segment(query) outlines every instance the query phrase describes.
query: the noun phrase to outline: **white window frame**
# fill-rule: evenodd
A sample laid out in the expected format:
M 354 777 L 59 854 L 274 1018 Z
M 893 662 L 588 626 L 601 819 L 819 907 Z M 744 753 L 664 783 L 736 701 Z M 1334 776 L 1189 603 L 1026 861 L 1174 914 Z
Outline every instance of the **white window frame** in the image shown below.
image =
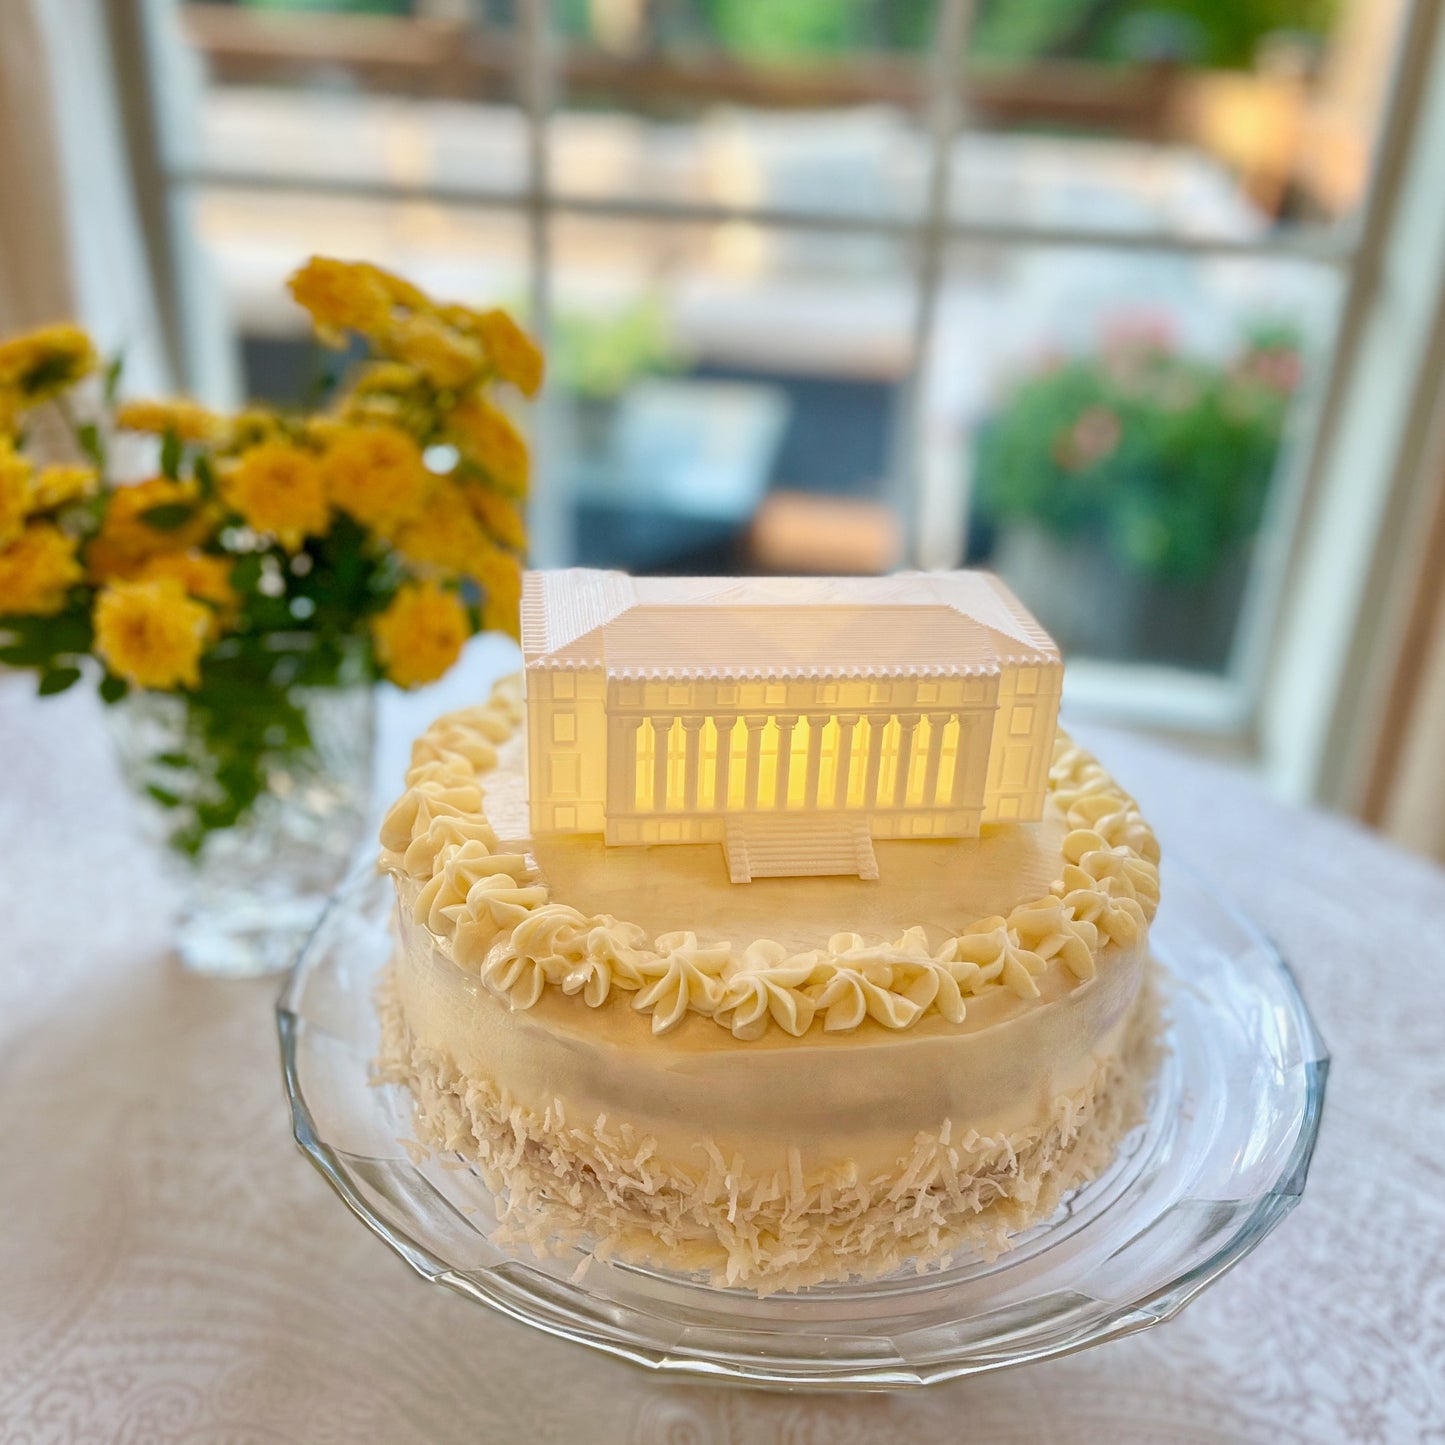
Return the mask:
M 556 189 L 550 167 L 549 126 L 558 106 L 560 50 L 548 0 L 518 0 L 518 83 L 527 129 L 528 183 L 520 189 L 432 184 L 423 195 L 435 204 L 504 209 L 525 216 L 528 225 L 532 313 L 545 340 L 551 312 L 551 227 L 558 215 L 651 219 L 670 224 L 732 222 L 768 229 L 889 237 L 909 244 L 917 260 L 908 389 L 897 432 L 892 485 L 909 525 L 911 561 L 926 568 L 959 565 L 966 498 L 958 476 L 928 465 L 918 382 L 927 374 L 948 248 L 960 243 L 1214 257 L 1296 258 L 1335 269 L 1345 294 L 1327 364 L 1296 408 L 1260 539 L 1231 664 L 1222 676 L 1193 676 L 1142 664 L 1071 663 L 1067 697 L 1073 713 L 1214 735 L 1262 756 L 1286 787 L 1302 796 L 1317 793 L 1337 745 L 1348 657 L 1363 645 L 1345 613 L 1378 586 L 1385 518 L 1399 490 L 1384 459 L 1346 482 L 1339 473 L 1366 449 L 1371 375 L 1400 377 L 1409 357 L 1424 359 L 1421 346 L 1391 351 L 1381 314 L 1380 278 L 1398 271 L 1414 276 L 1423 315 L 1435 316 L 1445 247 L 1428 279 L 1430 236 L 1408 237 L 1411 256 L 1397 255 L 1391 232 L 1401 216 L 1430 209 L 1432 186 L 1423 162 L 1425 140 L 1445 146 L 1440 96 L 1445 92 L 1445 58 L 1439 54 L 1442 0 L 1412 0 L 1403 21 L 1395 73 L 1368 196 L 1356 220 L 1334 227 L 1286 227 L 1252 238 L 990 221 L 960 213 L 950 194 L 952 142 L 968 128 L 962 57 L 974 0 L 941 0 L 923 99 L 932 148 L 923 207 L 911 218 L 760 206 L 696 204 L 655 198 L 572 196 Z M 415 200 L 415 191 L 383 182 L 209 171 L 172 138 L 163 105 L 179 70 L 172 0 L 113 0 L 108 7 L 138 199 L 175 370 L 194 386 L 208 369 L 194 300 L 196 267 L 181 263 L 189 196 L 206 185 L 379 200 Z M 568 510 L 546 465 L 546 392 L 534 439 L 538 451 L 533 555 L 542 566 L 566 559 Z M 1327 600 L 1329 578 L 1343 571 L 1352 583 Z M 1419 419 L 1406 417 L 1397 429 L 1402 438 L 1419 432 Z

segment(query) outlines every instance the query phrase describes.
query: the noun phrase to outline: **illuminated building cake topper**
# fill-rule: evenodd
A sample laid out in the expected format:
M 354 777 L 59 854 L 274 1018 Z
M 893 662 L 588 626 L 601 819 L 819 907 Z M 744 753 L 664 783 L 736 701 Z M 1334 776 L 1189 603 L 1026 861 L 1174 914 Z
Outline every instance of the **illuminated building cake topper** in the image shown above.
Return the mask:
M 522 603 L 531 825 L 534 834 L 602 834 L 609 846 L 720 842 L 734 883 L 762 876 L 849 874 L 877 878 L 872 839 L 972 837 L 986 823 L 1036 820 L 1042 816 L 1062 682 L 1059 649 L 1001 582 L 983 572 L 911 573 L 879 578 L 634 578 L 616 571 L 575 569 L 527 574 Z

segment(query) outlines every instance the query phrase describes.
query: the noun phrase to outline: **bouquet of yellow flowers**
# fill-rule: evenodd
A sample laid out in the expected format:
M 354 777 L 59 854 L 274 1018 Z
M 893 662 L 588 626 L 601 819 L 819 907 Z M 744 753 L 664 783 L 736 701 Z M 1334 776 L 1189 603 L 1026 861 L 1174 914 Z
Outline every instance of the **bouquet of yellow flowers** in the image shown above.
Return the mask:
M 174 694 L 184 702 L 188 748 L 168 761 L 192 785 L 148 788 L 158 803 L 175 811 L 171 842 L 194 854 L 213 831 L 241 821 L 263 791 L 274 755 L 311 744 L 296 690 L 387 679 L 405 688 L 433 681 L 451 667 L 468 636 L 485 627 L 517 634 L 529 457 L 523 439 L 494 396 L 504 385 L 532 397 L 542 382 L 542 357 L 507 313 L 435 302 L 405 280 L 369 264 L 314 258 L 290 278 L 290 289 L 328 345 L 359 338 L 366 351 L 324 410 L 304 415 L 260 408 L 222 417 L 188 400 L 117 402 L 119 365 L 104 366 L 88 335 L 72 325 L 52 326 L 0 344 L 0 663 L 37 670 L 41 694 L 61 693 L 90 671 L 107 703 L 139 690 Z M 148 434 L 158 468 L 145 480 L 119 485 L 106 467 L 120 433 Z M 71 454 L 43 466 L 31 456 L 27 435 L 43 408 L 52 408 L 68 427 Z

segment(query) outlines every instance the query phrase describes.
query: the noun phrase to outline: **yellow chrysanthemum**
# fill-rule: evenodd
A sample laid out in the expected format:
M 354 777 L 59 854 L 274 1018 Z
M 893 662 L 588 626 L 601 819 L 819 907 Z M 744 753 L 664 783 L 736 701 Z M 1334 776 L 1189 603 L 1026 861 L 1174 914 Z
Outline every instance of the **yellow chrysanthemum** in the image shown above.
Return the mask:
M 419 447 L 412 437 L 395 426 L 371 425 L 342 430 L 329 444 L 321 465 L 331 503 L 364 525 L 386 533 L 419 511 L 430 479 Z
M 198 442 L 213 439 L 222 428 L 222 421 L 216 414 L 192 400 L 179 398 L 172 400 L 131 400 L 120 405 L 115 414 L 115 423 L 121 429 L 160 436 L 171 433 L 184 442 Z
M 51 523 L 37 522 L 27 527 L 12 544 L 0 551 L 0 615 L 52 616 L 64 608 L 67 590 L 81 580 L 82 571 L 76 556 L 76 542 Z
M 484 590 L 482 621 L 484 629 L 503 632 L 520 642 L 520 605 L 522 586 L 521 561 L 511 553 L 495 547 L 489 547 L 480 555 L 474 575 Z
M 304 536 L 324 533 L 329 523 L 330 513 L 321 468 L 314 454 L 284 441 L 267 441 L 244 452 L 223 479 L 222 489 L 225 499 L 254 530 L 275 536 L 287 547 L 294 550 Z
M 57 464 L 43 468 L 35 477 L 32 509 L 36 511 L 52 510 L 93 495 L 99 489 L 99 478 L 95 468 L 84 465 Z
M 340 423 L 347 426 L 359 426 L 376 425 L 395 426 L 403 423 L 408 409 L 406 400 L 394 394 L 377 392 L 350 395 L 342 404 L 339 417 Z
M 387 609 L 373 620 L 372 627 L 377 656 L 387 676 L 400 687 L 411 688 L 439 679 L 455 662 L 472 628 L 465 608 L 456 594 L 433 582 L 404 583 Z
M 453 439 L 465 454 L 483 468 L 504 490 L 516 495 L 523 495 L 527 488 L 529 469 L 526 443 L 505 413 L 482 397 L 475 396 L 456 407 L 447 419 L 448 429 Z
M 485 361 L 482 349 L 476 340 L 448 326 L 434 315 L 422 313 L 406 316 L 389 329 L 384 345 L 397 357 L 412 366 L 436 387 L 446 390 L 460 390 L 480 375 Z
M 199 663 L 211 624 L 210 610 L 188 597 L 181 583 L 169 577 L 150 581 L 118 582 L 101 590 L 94 608 L 95 651 L 111 673 L 138 687 L 162 690 L 199 684 Z
M 98 357 L 88 335 L 78 327 L 67 323 L 44 327 L 0 344 L 0 388 L 17 391 L 26 404 L 58 394 L 95 369 L 98 364 Z
M 216 520 L 204 505 L 198 505 L 198 491 L 194 484 L 157 477 L 136 484 L 119 487 L 109 495 L 100 531 L 86 550 L 87 571 L 95 581 L 131 576 L 139 565 L 155 555 L 188 550 L 207 540 Z M 153 508 L 179 505 L 192 506 L 193 514 L 173 529 L 155 528 L 142 519 Z
M 351 386 L 352 396 L 391 395 L 408 392 L 416 388 L 421 376 L 414 367 L 398 361 L 380 361 L 366 364 L 356 376 Z
M 284 438 L 285 430 L 280 417 L 275 413 L 258 407 L 244 409 L 224 421 L 217 445 L 220 450 L 230 453 L 239 453 L 266 441 Z
M 370 263 L 359 263 L 381 288 L 393 304 L 415 310 L 426 310 L 430 305 L 430 300 L 424 292 L 401 276 Z
M 4 546 L 18 537 L 33 506 L 34 494 L 33 468 L 28 459 L 14 450 L 8 439 L 0 438 L 0 546 Z
M 239 600 L 231 584 L 231 578 L 234 562 L 231 558 L 194 551 L 186 551 L 155 556 L 142 563 L 129 580 L 141 581 L 172 580 L 179 583 L 188 596 L 211 604 L 220 619 L 229 619 L 234 612 Z
M 384 327 L 390 316 L 392 303 L 388 288 L 377 269 L 364 263 L 354 263 L 314 256 L 288 279 L 288 286 L 295 300 L 308 311 L 325 338 L 339 343 L 341 331 L 352 330 L 369 333 Z
M 453 576 L 474 575 L 478 557 L 490 544 L 461 490 L 450 482 L 438 480 L 428 491 L 420 513 L 397 530 L 394 540 L 397 548 L 409 561 L 424 568 L 434 568 Z
M 491 538 L 504 546 L 519 552 L 525 552 L 527 548 L 526 524 L 520 510 L 512 500 L 479 483 L 471 482 L 463 485 L 463 492 L 473 512 Z
M 544 374 L 544 359 L 541 351 L 506 311 L 492 310 L 477 316 L 477 331 L 485 347 L 489 361 L 498 376 L 514 385 L 528 397 L 534 396 L 540 388 Z

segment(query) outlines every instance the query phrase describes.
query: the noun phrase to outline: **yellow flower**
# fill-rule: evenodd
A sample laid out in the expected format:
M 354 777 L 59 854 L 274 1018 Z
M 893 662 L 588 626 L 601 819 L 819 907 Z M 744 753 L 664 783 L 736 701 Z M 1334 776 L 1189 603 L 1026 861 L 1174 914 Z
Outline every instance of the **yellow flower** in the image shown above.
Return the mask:
M 516 551 L 523 552 L 527 547 L 526 524 L 520 511 L 514 502 L 485 486 L 472 482 L 464 485 L 464 494 L 474 514 L 495 541 Z
M 387 676 L 400 687 L 411 688 L 438 679 L 453 665 L 471 631 L 468 615 L 458 596 L 432 581 L 403 584 L 387 609 L 373 620 L 372 629 L 378 658 Z
M 386 533 L 418 511 L 424 499 L 429 478 L 420 449 L 412 437 L 394 425 L 371 425 L 342 430 L 331 442 L 324 455 L 322 466 L 328 493 L 333 504 L 364 525 Z
M 534 396 L 540 388 L 544 373 L 544 361 L 541 351 L 506 311 L 492 310 L 477 316 L 477 330 L 486 349 L 489 361 L 498 376 L 516 386 L 528 397 Z
M 323 534 L 329 523 L 329 510 L 321 468 L 313 453 L 280 440 L 264 442 L 244 452 L 222 482 L 223 497 L 254 530 L 276 536 L 288 549 L 295 550 L 304 536 Z
M 36 476 L 32 509 L 36 511 L 52 510 L 93 495 L 99 487 L 99 477 L 94 468 L 86 465 L 51 465 L 42 469 Z
M 8 439 L 0 438 L 0 546 L 4 546 L 18 537 L 33 506 L 34 492 L 33 468 L 28 459 L 16 452 Z
M 132 400 L 119 405 L 115 415 L 115 423 L 121 429 L 161 436 L 171 433 L 184 442 L 198 442 L 212 439 L 222 427 L 221 419 L 208 409 L 189 399 L 179 398 L 171 400 Z
M 382 273 L 364 263 L 354 263 L 314 256 L 289 278 L 288 286 L 295 300 L 308 311 L 325 339 L 340 342 L 339 333 L 348 330 L 372 332 L 385 325 L 390 316 L 392 301 Z
M 399 528 L 394 539 L 397 549 L 412 563 L 437 569 L 454 576 L 473 575 L 477 558 L 489 543 L 461 490 L 450 482 L 439 480 L 428 492 L 419 514 Z
M 94 607 L 95 651 L 111 673 L 139 687 L 166 690 L 179 686 L 194 687 L 199 683 L 199 662 L 211 624 L 211 614 L 205 606 L 188 598 L 181 583 L 171 577 L 148 581 L 119 582 L 102 589 Z
M 238 598 L 231 584 L 231 574 L 235 563 L 229 558 L 192 550 L 158 555 L 141 564 L 129 580 L 141 581 L 172 580 L 179 583 L 188 596 L 211 604 L 222 618 L 229 618 L 237 606 Z
M 392 361 L 369 362 L 356 376 L 351 389 L 353 396 L 404 393 L 415 388 L 420 378 L 416 369 L 402 362 Z
M 51 523 L 37 522 L 28 526 L 12 544 L 0 551 L 0 615 L 27 615 L 50 616 L 64 609 L 67 590 L 81 580 L 82 570 L 76 558 L 76 543 Z
M 137 484 L 119 487 L 109 496 L 100 531 L 86 550 L 87 570 L 96 581 L 131 575 L 141 563 L 158 554 L 187 550 L 200 544 L 210 535 L 214 520 L 206 507 L 197 505 L 198 491 L 194 484 L 156 477 Z M 143 514 L 159 506 L 191 505 L 195 511 L 178 526 L 169 530 L 153 527 L 143 520 Z
M 455 408 L 446 421 L 453 438 L 462 451 L 483 468 L 501 488 L 518 496 L 525 493 L 528 480 L 528 455 L 525 441 L 505 413 L 482 397 L 472 397 Z
M 26 403 L 32 403 L 63 391 L 97 367 L 98 357 L 87 333 L 72 324 L 58 324 L 44 327 L 0 344 L 0 388 L 17 390 Z
M 415 310 L 426 310 L 430 305 L 429 299 L 423 291 L 396 274 L 370 263 L 358 263 L 381 288 L 393 304 Z
M 384 345 L 399 358 L 414 367 L 437 388 L 458 391 L 476 378 L 484 366 L 483 352 L 477 341 L 450 327 L 431 314 L 414 314 L 402 318 L 388 332 Z
M 241 452 L 262 442 L 284 437 L 284 429 L 280 419 L 276 414 L 261 408 L 248 408 L 225 420 L 218 445 L 228 452 Z
M 391 393 L 367 392 L 348 396 L 341 406 L 340 422 L 347 425 L 397 425 L 403 422 L 407 407 L 403 398 Z
M 520 608 L 522 577 L 520 560 L 514 554 L 489 546 L 479 558 L 479 564 L 474 575 L 484 590 L 482 624 L 485 629 L 503 632 L 520 642 Z

